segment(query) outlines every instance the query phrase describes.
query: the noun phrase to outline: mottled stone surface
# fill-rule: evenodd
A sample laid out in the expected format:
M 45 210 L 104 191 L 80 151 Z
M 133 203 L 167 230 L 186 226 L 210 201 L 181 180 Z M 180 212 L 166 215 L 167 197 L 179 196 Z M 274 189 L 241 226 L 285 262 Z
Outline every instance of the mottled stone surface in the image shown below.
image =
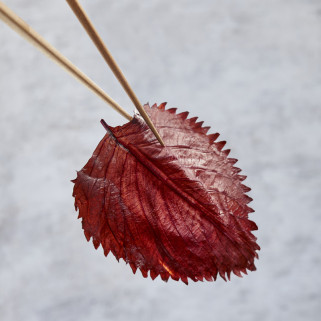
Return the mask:
M 321 209 L 321 2 L 317 0 L 262 0 L 172 1 L 168 0 L 116 1 L 91 0 L 82 2 L 143 103 L 166 102 L 182 111 L 188 110 L 228 141 L 227 147 L 232 149 L 231 156 L 240 159 L 238 165 L 249 178 L 244 182 L 253 189 L 249 195 L 255 199 L 251 205 L 257 212 L 252 215 L 260 229 L 256 233 L 261 249 L 256 271 L 241 279 L 233 276 L 231 282 L 193 283 L 187 286 L 178 282 L 145 279 L 139 274 L 133 275 L 129 266 L 111 256 L 106 259 L 100 248 L 97 252 L 86 241 L 73 206 L 71 180 L 88 159 L 105 132 L 99 122 L 102 117 L 112 126 L 126 122 L 119 115 L 0 22 L 0 276 L 0 316 L 5 321 L 58 320 L 203 320 L 319 320 L 321 309 Z M 78 23 L 65 1 L 13 0 L 5 2 L 49 41 L 103 87 L 109 94 L 129 111 L 133 110 L 130 102 Z

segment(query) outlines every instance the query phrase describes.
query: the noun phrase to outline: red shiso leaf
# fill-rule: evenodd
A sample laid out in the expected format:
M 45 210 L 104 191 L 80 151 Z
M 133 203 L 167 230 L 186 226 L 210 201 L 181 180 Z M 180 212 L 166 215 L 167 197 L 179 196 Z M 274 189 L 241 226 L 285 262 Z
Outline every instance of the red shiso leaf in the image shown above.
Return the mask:
M 205 135 L 208 129 L 201 127 L 202 122 L 196 122 L 197 117 L 186 119 L 188 113 L 176 114 L 176 109 L 165 109 L 165 104 L 144 107 L 165 142 L 166 147 L 161 146 L 143 120 L 137 115 L 127 124 L 113 128 L 106 125 L 107 132 L 84 168 L 78 172 L 74 187 L 75 206 L 79 211 L 85 235 L 88 241 L 92 237 L 95 248 L 102 246 L 105 256 L 111 251 L 118 261 L 121 257 L 130 265 L 134 273 L 139 269 L 144 277 L 150 276 L 153 280 L 159 275 L 164 282 L 170 278 L 188 283 L 188 278 L 194 281 L 203 280 L 211 281 L 216 280 L 218 274 L 225 280 L 230 278 L 231 272 L 239 276 L 247 270 L 255 271 L 254 259 L 258 257 L 256 252 L 260 249 L 252 232 L 257 229 L 256 224 L 248 219 L 248 214 L 254 211 L 247 205 L 252 199 L 245 194 L 250 189 L 241 183 L 247 176 L 238 175 L 240 169 L 233 166 L 237 160 L 228 158 L 229 150 L 222 150 L 226 142 L 213 143 L 220 134 Z

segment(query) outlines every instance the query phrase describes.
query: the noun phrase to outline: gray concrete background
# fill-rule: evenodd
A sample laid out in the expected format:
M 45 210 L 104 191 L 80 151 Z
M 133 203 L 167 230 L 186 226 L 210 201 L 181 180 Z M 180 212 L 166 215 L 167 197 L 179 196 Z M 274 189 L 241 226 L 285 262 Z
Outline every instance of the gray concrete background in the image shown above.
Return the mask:
M 252 216 L 259 226 L 258 241 L 262 249 L 256 271 L 243 278 L 232 277 L 232 282 L 192 283 L 187 286 L 182 283 L 145 279 L 139 274 L 133 276 L 130 267 L 110 256 L 105 259 L 101 249 L 95 251 L 91 243 L 87 243 L 73 207 L 71 179 L 75 178 L 75 170 L 81 170 L 105 132 L 99 122 L 102 117 L 111 125 L 123 124 L 125 120 L 2 23 L 0 23 L 0 320 L 96 320 L 274 320 L 319 320 L 321 311 L 321 174 L 321 2 L 317 0 L 248 0 L 187 1 L 153 0 L 130 1 L 82 0 L 83 4 L 142 101 L 151 103 L 167 101 L 170 106 L 189 111 L 191 116 L 197 116 L 228 142 L 227 147 L 232 149 L 231 156 L 239 159 L 239 166 L 248 177 L 246 182 L 252 189 L 253 207 L 256 211 Z M 105 89 L 109 94 L 129 111 L 133 111 L 132 105 L 78 23 L 65 1 L 5 0 L 7 4 L 50 42 Z

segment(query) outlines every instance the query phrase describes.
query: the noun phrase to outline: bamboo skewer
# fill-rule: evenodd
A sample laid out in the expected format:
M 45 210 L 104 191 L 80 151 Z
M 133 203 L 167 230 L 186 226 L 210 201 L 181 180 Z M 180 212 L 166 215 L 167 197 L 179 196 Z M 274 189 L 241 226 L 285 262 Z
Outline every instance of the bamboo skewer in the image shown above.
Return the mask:
M 101 38 L 89 18 L 85 11 L 77 0 L 66 0 L 69 5 L 86 31 L 112 71 L 132 101 L 135 106 L 162 146 L 165 146 L 163 141 L 157 130 L 132 89 L 115 60 Z
M 31 43 L 39 49 L 56 63 L 67 71 L 78 80 L 106 102 L 118 112 L 127 119 L 131 121 L 132 116 L 128 113 L 116 102 L 109 96 L 96 84 L 87 76 L 82 72 L 65 57 L 56 49 L 51 45 L 10 9 L 4 4 L 0 0 L 0 19 L 2 20 L 29 42 Z

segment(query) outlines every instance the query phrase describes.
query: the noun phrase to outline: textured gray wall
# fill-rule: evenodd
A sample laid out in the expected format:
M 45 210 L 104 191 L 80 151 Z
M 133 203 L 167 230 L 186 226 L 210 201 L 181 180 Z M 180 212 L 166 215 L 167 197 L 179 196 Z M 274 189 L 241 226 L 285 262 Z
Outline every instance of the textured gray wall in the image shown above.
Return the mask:
M 241 279 L 233 276 L 231 282 L 193 283 L 187 286 L 173 281 L 143 279 L 140 273 L 133 275 L 130 268 L 111 256 L 104 258 L 101 248 L 96 252 L 91 243 L 87 243 L 73 207 L 71 180 L 87 161 L 105 131 L 99 123 L 101 117 L 113 126 L 126 121 L 2 23 L 0 23 L 0 308 L 0 320 L 188 320 L 319 320 L 321 311 L 321 205 L 321 0 L 140 0 L 82 0 L 83 4 L 140 98 L 144 102 L 166 102 L 182 111 L 189 110 L 192 116 L 197 116 L 226 139 L 244 174 L 248 175 L 246 182 L 253 190 L 250 194 L 254 199 L 252 206 L 256 211 L 251 217 L 259 224 L 258 241 L 262 248 L 256 271 Z M 129 111 L 133 110 L 130 102 L 78 23 L 65 1 L 21 0 L 5 0 L 7 4 L 50 42 L 97 82 L 115 99 Z

